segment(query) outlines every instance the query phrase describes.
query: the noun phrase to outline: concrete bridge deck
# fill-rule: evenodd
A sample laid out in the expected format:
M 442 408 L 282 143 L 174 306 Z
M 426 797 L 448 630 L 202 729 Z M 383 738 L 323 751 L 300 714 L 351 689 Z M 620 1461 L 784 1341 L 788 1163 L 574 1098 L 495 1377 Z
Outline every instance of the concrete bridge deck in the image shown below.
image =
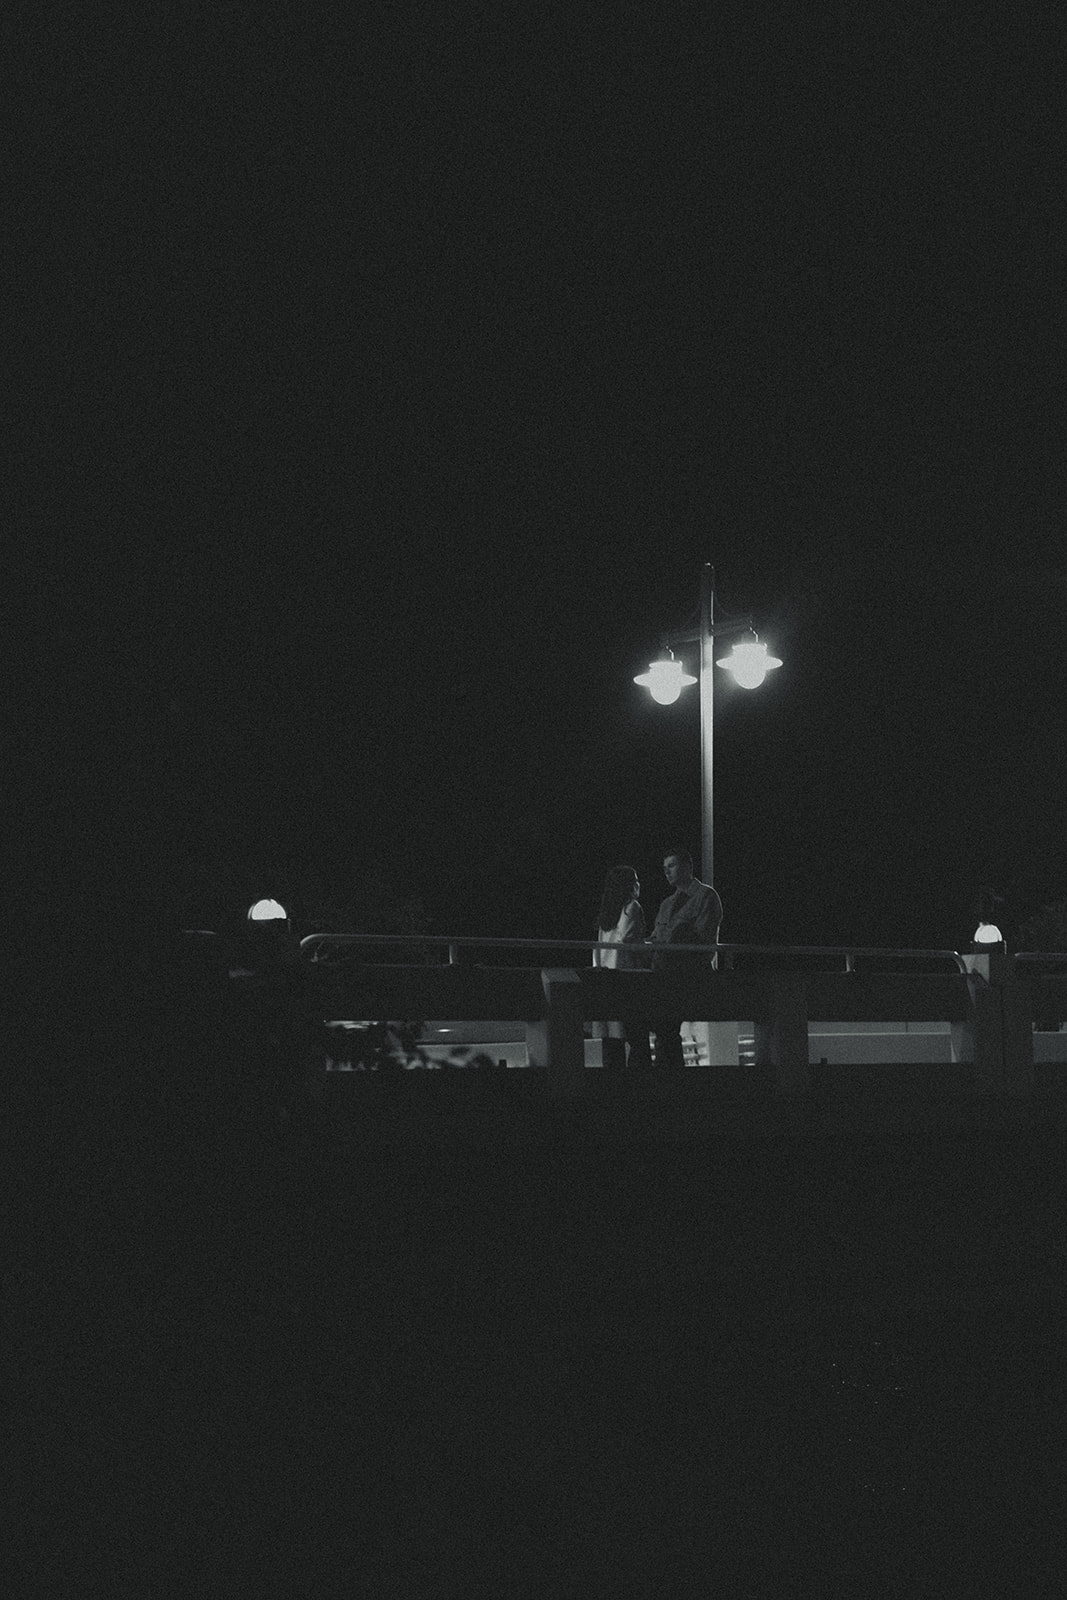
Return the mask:
M 465 965 L 454 958 L 447 966 L 361 960 L 372 940 L 332 941 L 333 960 L 309 960 L 323 945 L 304 941 L 304 999 L 324 1018 L 445 1018 L 451 1034 L 424 1033 L 425 1053 L 442 1059 L 463 1035 L 494 1061 L 531 1070 L 507 1074 L 507 1101 L 517 1127 L 539 1108 L 582 1105 L 587 1118 L 613 1137 L 657 1130 L 665 1137 L 691 1137 L 702 1129 L 750 1133 L 1012 1127 L 1067 1120 L 1067 956 L 925 951 L 719 947 L 718 965 L 685 972 L 611 971 L 584 966 L 520 967 Z M 702 1066 L 644 1076 L 628 1072 L 619 1041 L 588 1038 L 592 1021 L 674 1015 L 692 1018 L 707 1044 Z M 409 1102 L 506 1123 L 483 1074 L 410 1074 Z M 375 1085 L 331 1084 L 330 1094 L 371 1105 L 379 1093 Z M 494 949 L 505 943 L 541 951 L 535 941 L 484 942 Z

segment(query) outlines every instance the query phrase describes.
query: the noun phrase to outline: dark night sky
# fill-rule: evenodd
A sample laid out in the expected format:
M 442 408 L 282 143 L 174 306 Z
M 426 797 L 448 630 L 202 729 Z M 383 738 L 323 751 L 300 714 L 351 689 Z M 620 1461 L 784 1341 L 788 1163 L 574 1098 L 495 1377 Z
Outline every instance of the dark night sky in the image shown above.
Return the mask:
M 716 870 L 731 940 L 960 945 L 981 882 L 1039 899 L 1067 896 L 1063 336 L 1067 227 L 1059 151 L 1060 54 L 1027 9 L 904 1 L 864 20 L 849 6 L 622 4 L 594 25 L 581 6 L 469 3 L 353 7 L 338 25 L 270 5 L 205 7 L 195 20 L 152 6 L 118 27 L 37 22 L 24 73 L 33 109 L 20 149 L 28 246 L 20 413 L 29 426 L 30 676 L 82 819 L 108 814 L 148 863 L 212 857 L 225 884 L 263 879 L 298 899 L 312 871 L 328 882 L 380 862 L 402 892 L 422 895 L 437 931 L 586 936 L 606 866 L 634 861 L 654 910 L 663 845 L 700 836 L 697 705 L 656 708 L 630 680 L 696 606 L 701 563 L 715 563 L 721 607 L 747 612 L 786 663 L 758 695 L 719 695 Z

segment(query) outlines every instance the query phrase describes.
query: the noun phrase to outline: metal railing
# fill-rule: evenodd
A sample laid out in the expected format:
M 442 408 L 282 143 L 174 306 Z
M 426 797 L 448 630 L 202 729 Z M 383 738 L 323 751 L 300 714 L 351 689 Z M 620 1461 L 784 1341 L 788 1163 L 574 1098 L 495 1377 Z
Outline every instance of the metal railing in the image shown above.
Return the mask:
M 449 965 L 462 965 L 461 951 L 467 949 L 522 949 L 544 951 L 623 949 L 632 954 L 698 954 L 707 956 L 722 970 L 733 970 L 737 958 L 764 957 L 778 961 L 794 959 L 827 959 L 841 963 L 840 970 L 854 973 L 857 963 L 882 960 L 949 963 L 957 972 L 967 972 L 963 956 L 953 949 L 900 949 L 859 946 L 751 945 L 729 944 L 666 944 L 650 941 L 622 946 L 618 942 L 560 938 L 551 939 L 475 936 L 312 933 L 300 939 L 300 950 L 313 960 L 321 959 L 316 952 L 325 947 L 380 946 L 424 950 L 428 947 L 447 949 Z
M 857 945 L 619 944 L 595 939 L 317 931 L 297 940 L 288 934 L 278 943 L 249 938 L 248 966 L 231 969 L 231 977 L 253 977 L 296 964 L 305 969 L 299 1004 L 323 1005 L 328 1016 L 450 1016 L 463 1023 L 487 1017 L 522 1022 L 527 1064 L 546 1068 L 553 1094 L 581 1093 L 589 1022 L 636 1012 L 642 1019 L 654 1003 L 720 1032 L 716 1045 L 720 1060 L 740 1064 L 740 1016 L 752 1029 L 752 1064 L 761 1080 L 785 1096 L 813 1091 L 812 1036 L 829 1037 L 822 1025 L 856 1024 L 850 1035 L 886 1018 L 905 1024 L 936 1022 L 949 1041 L 944 1059 L 968 1093 L 1026 1097 L 1035 1094 L 1035 1063 L 1043 1067 L 1042 1093 L 1067 1059 L 1057 1041 L 1042 1041 L 1035 1056 L 1034 1035 L 1067 1022 L 1067 952 L 982 952 L 924 948 L 906 949 Z M 706 962 L 658 962 L 656 971 L 594 969 L 587 964 L 595 951 L 623 948 L 640 957 L 702 956 Z M 493 953 L 518 953 L 522 963 L 493 964 Z

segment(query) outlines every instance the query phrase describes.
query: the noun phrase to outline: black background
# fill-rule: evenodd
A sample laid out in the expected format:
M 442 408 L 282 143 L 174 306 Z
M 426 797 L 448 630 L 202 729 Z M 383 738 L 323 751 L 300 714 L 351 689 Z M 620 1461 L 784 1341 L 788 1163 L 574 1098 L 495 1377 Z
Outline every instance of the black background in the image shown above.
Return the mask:
M 622 5 L 594 24 L 578 8 L 468 5 L 360 8 L 337 25 L 256 6 L 31 26 L 23 67 L 28 112 L 15 151 L 26 262 L 14 373 L 27 488 L 15 525 L 31 578 L 14 703 L 48 780 L 27 824 L 90 855 L 112 836 L 169 896 L 168 916 L 209 927 L 248 892 L 285 895 L 296 916 L 373 870 L 424 905 L 434 932 L 586 937 L 607 866 L 632 861 L 654 911 L 664 845 L 701 837 L 696 698 L 664 711 L 631 681 L 696 607 L 701 564 L 715 563 L 720 607 L 747 613 L 785 665 L 751 696 L 718 684 L 715 870 L 730 940 L 958 946 L 970 936 L 978 887 L 997 886 L 1009 920 L 1064 894 L 1063 197 L 1056 166 L 1057 52 L 1033 13 L 913 2 L 879 18 L 836 7 Z
M 1047 1134 L 980 1096 L 960 1111 L 972 1133 L 920 1132 L 927 1110 L 900 1101 L 892 1135 L 742 1141 L 696 1117 L 691 1144 L 656 1138 L 637 1098 L 630 1141 L 612 1145 L 577 1113 L 530 1117 L 493 1073 L 381 1075 L 382 1114 L 280 1116 L 276 1086 L 295 1067 L 290 1031 L 225 985 L 157 957 L 151 926 L 219 926 L 263 892 L 283 896 L 298 924 L 379 879 L 395 891 L 390 932 L 416 896 L 437 932 L 587 936 L 607 865 L 633 861 L 653 910 L 663 846 L 700 837 L 697 705 L 657 708 L 631 679 L 696 608 L 701 564 L 715 563 L 721 607 L 752 616 L 784 666 L 751 696 L 719 684 L 715 862 L 728 940 L 964 945 L 981 883 L 1004 892 L 1009 933 L 1036 903 L 1066 896 L 1064 717 L 1062 48 L 1028 9 L 900 0 L 882 16 L 844 6 L 616 4 L 594 25 L 580 5 L 366 3 L 334 21 L 267 3 L 31 12 L 12 51 L 13 348 L 6 368 L 14 506 L 4 534 L 11 844 L 37 871 L 9 904 L 9 981 L 44 1059 L 16 1049 L 15 1480 L 33 1593 L 104 1561 L 123 1592 L 196 1591 L 265 1568 L 256 1591 L 455 1596 L 674 1593 L 786 1592 L 806 1572 L 828 1592 L 898 1595 L 957 1584 L 1058 1593 L 1064 1240 L 1062 1137 L 1050 1093 Z M 469 1119 L 426 1096 L 477 1093 Z M 495 1122 L 500 1148 L 464 1147 Z

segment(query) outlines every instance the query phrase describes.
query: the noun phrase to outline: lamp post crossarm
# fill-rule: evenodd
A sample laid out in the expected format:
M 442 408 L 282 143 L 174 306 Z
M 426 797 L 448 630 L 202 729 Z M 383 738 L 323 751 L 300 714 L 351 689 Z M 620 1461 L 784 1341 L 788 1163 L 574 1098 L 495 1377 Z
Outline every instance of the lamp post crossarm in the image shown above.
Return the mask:
M 680 630 L 673 630 L 662 635 L 662 642 L 668 648 L 698 644 L 702 637 L 716 637 L 746 631 L 754 631 L 751 615 L 714 624 L 702 634 L 699 628 Z

